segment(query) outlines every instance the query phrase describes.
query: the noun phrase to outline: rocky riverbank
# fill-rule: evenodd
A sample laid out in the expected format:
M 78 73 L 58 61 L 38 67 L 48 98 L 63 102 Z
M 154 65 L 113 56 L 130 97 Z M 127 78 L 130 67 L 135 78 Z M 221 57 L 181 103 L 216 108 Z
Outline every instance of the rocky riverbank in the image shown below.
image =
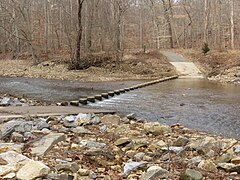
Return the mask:
M 0 93 L 0 107 L 15 106 L 34 106 L 47 105 L 43 102 L 37 101 L 38 100 L 33 100 L 22 97 L 16 97 L 6 94 L 1 95 Z
M 178 124 L 167 126 L 157 122 L 150 122 L 135 118 L 134 113 L 122 118 L 117 115 L 78 114 L 77 116 L 55 116 L 44 118 L 31 118 L 11 119 L 1 124 L 0 129 L 1 133 L 0 150 L 0 179 L 39 179 L 62 180 L 68 179 L 89 180 L 93 179 L 114 180 L 130 179 L 132 180 L 181 179 L 185 180 L 190 179 L 240 179 L 240 143 L 236 140 L 208 134 L 188 129 Z

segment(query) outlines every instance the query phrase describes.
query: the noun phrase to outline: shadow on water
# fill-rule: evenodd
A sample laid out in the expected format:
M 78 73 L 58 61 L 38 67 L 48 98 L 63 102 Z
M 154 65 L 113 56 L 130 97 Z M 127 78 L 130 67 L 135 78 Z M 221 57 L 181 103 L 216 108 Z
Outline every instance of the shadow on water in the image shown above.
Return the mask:
M 124 114 L 131 113 L 136 113 L 138 117 L 149 120 L 158 121 L 168 124 L 181 123 L 187 127 L 206 131 L 212 133 L 220 134 L 231 137 L 240 138 L 240 87 L 229 85 L 223 85 L 215 83 L 202 79 L 179 79 L 177 80 L 169 81 L 129 92 L 94 104 L 88 104 L 92 107 L 112 109 L 116 110 L 120 113 Z M 110 90 L 118 89 L 131 86 L 131 85 L 141 83 L 142 81 L 103 82 L 93 83 L 83 83 L 76 81 L 47 80 L 41 79 L 16 78 L 0 78 L 0 91 L 17 95 L 21 95 L 45 101 L 58 102 L 68 100 L 75 100 L 80 97 L 98 94 Z

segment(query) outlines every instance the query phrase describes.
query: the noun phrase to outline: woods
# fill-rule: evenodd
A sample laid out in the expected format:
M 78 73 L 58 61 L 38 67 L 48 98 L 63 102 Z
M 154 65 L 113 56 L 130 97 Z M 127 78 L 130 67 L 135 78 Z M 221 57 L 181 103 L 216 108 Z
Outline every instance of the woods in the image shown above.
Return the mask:
M 75 59 L 80 58 L 80 40 L 81 42 L 81 51 L 85 53 L 96 52 L 103 52 L 122 51 L 128 49 L 136 49 L 143 48 L 144 45 L 151 49 L 168 48 L 200 48 L 205 42 L 213 49 L 239 49 L 239 37 L 240 29 L 238 12 L 240 6 L 240 2 L 232 0 L 163 0 L 90 0 L 86 1 L 82 0 L 77 1 L 69 0 L 58 1 L 54 0 L 1 0 L 0 5 L 0 52 L 16 54 L 21 53 L 30 53 L 35 63 L 39 61 L 38 55 L 44 53 L 65 51 L 69 53 L 71 58 L 74 54 Z

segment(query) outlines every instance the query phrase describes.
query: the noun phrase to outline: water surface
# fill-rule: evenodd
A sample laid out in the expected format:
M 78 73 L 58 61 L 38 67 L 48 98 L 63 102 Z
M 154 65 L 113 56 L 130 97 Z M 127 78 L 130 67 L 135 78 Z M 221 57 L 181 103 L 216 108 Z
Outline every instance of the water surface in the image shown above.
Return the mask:
M 187 127 L 231 137 L 240 138 L 240 87 L 232 85 L 222 85 L 202 79 L 177 79 L 150 86 L 119 95 L 107 100 L 87 105 L 93 107 L 111 109 L 117 110 L 120 114 L 136 113 L 138 117 L 153 121 L 159 121 L 168 124 L 181 123 Z M 83 83 L 76 81 L 47 80 L 41 79 L 16 78 L 0 78 L 0 92 L 5 93 L 9 93 L 17 95 L 21 95 L 45 101 L 58 102 L 68 100 L 76 100 L 81 97 L 98 94 L 110 90 L 118 89 L 131 86 L 131 85 L 141 83 L 142 81 L 103 82 L 95 83 Z

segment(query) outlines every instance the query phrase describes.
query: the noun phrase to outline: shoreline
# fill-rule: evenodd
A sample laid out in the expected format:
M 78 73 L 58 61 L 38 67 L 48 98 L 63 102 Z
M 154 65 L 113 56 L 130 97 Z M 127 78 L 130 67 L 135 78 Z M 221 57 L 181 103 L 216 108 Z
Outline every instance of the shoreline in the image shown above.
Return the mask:
M 32 177 L 44 177 L 48 179 L 53 179 L 53 177 L 75 177 L 88 180 L 98 178 L 113 179 L 127 179 L 136 178 L 146 180 L 153 176 L 159 178 L 181 179 L 197 177 L 201 178 L 238 178 L 240 171 L 240 163 L 239 159 L 240 151 L 240 142 L 234 139 L 224 137 L 189 129 L 177 124 L 169 126 L 155 122 L 149 122 L 145 120 L 138 119 L 132 114 L 122 117 L 115 115 L 109 115 L 80 114 L 76 116 L 52 116 L 44 118 L 27 118 L 21 119 L 21 124 L 33 124 L 32 129 L 19 129 L 20 124 L 17 125 L 18 119 L 8 121 L 1 125 L 1 137 L 4 141 L 0 143 L 1 152 L 0 157 L 4 158 L 14 155 L 19 158 L 11 159 L 11 164 L 0 165 L 1 178 L 7 177 L 25 179 Z M 12 167 L 11 171 L 1 170 L 2 166 Z M 8 126 L 14 129 L 10 132 L 5 130 Z M 20 158 L 25 160 L 20 163 L 17 159 Z M 23 173 L 27 168 L 29 174 Z M 23 143 L 26 146 L 19 146 Z M 12 127 L 13 123 L 16 127 Z

